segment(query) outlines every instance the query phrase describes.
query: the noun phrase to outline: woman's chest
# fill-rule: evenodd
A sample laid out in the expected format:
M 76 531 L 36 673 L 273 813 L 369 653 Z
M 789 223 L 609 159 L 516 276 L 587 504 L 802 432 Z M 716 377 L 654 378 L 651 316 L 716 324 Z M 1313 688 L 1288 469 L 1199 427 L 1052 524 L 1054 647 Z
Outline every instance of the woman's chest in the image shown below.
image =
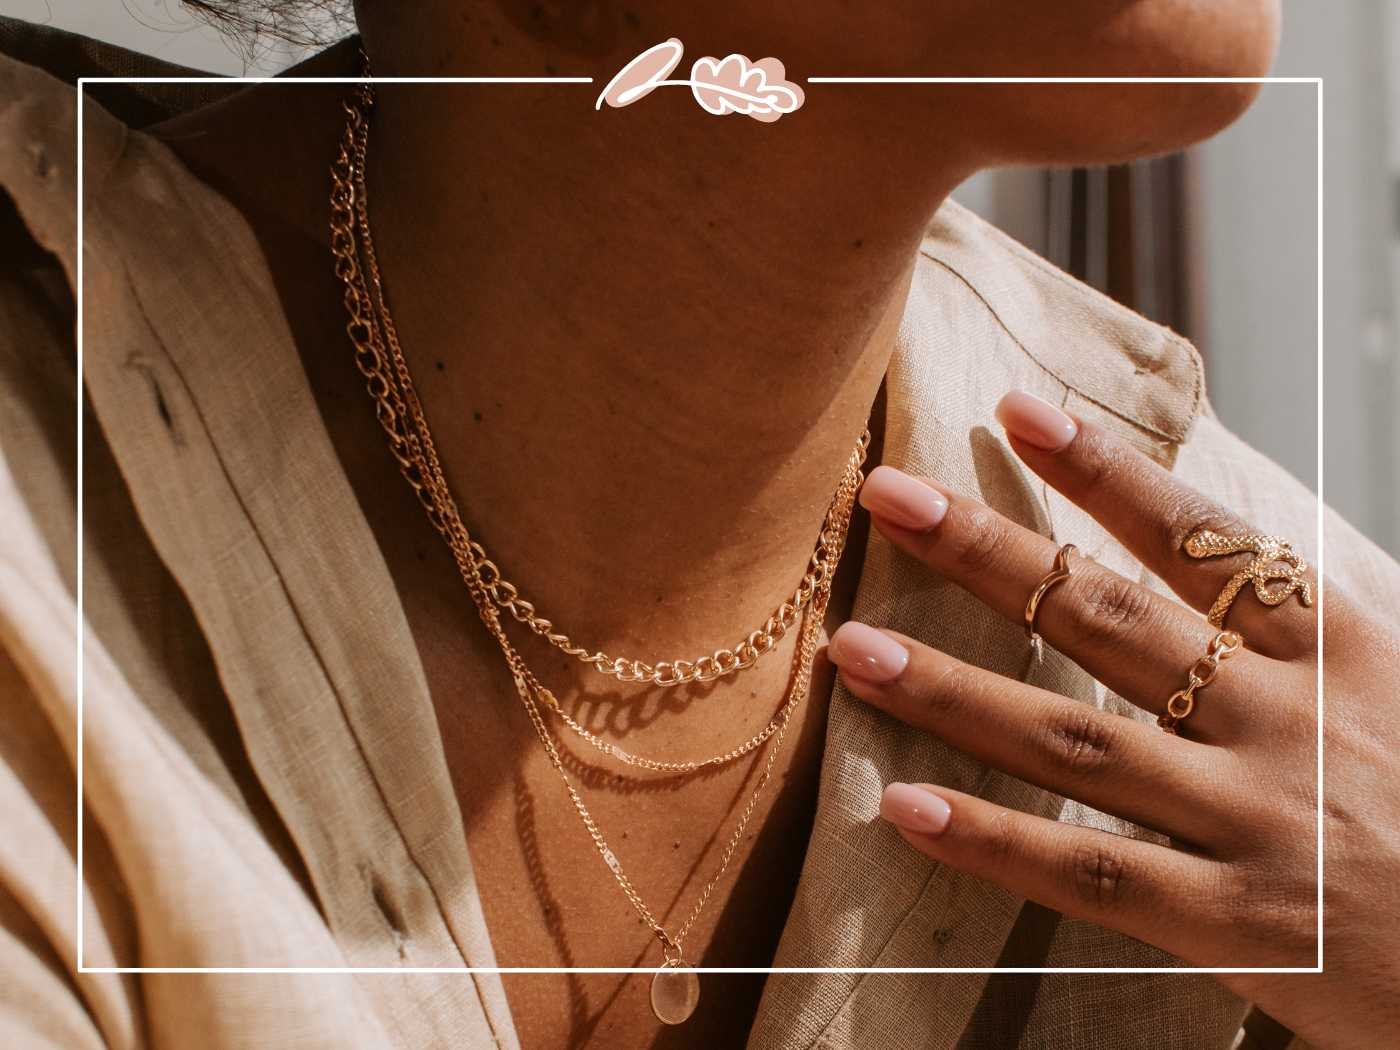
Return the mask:
M 332 436 L 390 570 L 422 664 L 441 734 L 441 747 L 462 816 L 462 827 L 441 832 L 465 836 L 495 961 L 499 966 L 537 968 L 641 968 L 645 974 L 504 974 L 511 1014 L 524 1047 L 742 1046 L 763 989 L 764 975 L 702 975 L 700 1005 L 686 1025 L 666 1029 L 654 1017 L 650 1002 L 651 972 L 663 959 L 646 913 L 681 944 L 686 963 L 703 966 L 767 966 L 772 962 L 797 884 L 813 820 L 832 670 L 819 653 L 804 701 L 795 707 L 786 730 L 713 769 L 678 777 L 635 767 L 602 752 L 546 712 L 540 720 L 559 757 L 553 761 L 447 552 L 381 448 L 366 439 L 359 402 L 346 396 L 325 412 Z M 591 673 L 508 624 L 530 667 L 586 729 L 632 754 L 698 761 L 732 751 L 762 735 L 792 686 L 796 625 L 780 648 L 753 667 L 699 690 L 640 690 Z M 822 642 L 849 612 L 859 565 L 847 559 L 816 641 Z

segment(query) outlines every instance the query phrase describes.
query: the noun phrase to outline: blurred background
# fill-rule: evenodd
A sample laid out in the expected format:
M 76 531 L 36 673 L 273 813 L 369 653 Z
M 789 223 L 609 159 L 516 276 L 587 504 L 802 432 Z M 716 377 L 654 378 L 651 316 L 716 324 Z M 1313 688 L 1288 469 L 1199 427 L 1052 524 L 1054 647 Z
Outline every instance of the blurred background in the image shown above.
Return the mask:
M 1400 229 L 1400 4 L 1389 0 L 1284 0 L 1284 31 L 1275 75 L 1325 78 L 1324 187 L 1318 181 L 1319 92 L 1314 84 L 1269 84 L 1243 119 L 1218 137 L 1185 153 L 1119 167 L 1069 170 L 1013 169 L 984 172 L 962 186 L 954 196 L 1063 268 L 1194 341 L 1205 358 L 1211 402 L 1226 424 L 1291 471 L 1380 545 L 1400 557 Z M 305 57 L 305 48 L 281 41 L 259 40 L 251 55 L 181 9 L 176 0 L 0 0 L 0 15 L 53 25 L 195 69 L 234 75 L 273 73 Z M 1323 452 L 1319 458 L 1318 277 L 1323 284 Z M 1321 188 L 1325 222 L 1324 242 L 1318 244 L 1317 207 Z
M 1227 425 L 1316 490 L 1321 482 L 1325 500 L 1390 553 L 1400 558 L 1400 206 L 1400 4 L 1389 0 L 1284 0 L 1283 37 L 1274 76 L 1323 77 L 1323 244 L 1317 244 L 1319 92 L 1313 84 L 1268 84 L 1243 119 L 1217 137 L 1182 154 L 1115 168 L 1066 171 L 1007 170 L 981 173 L 954 196 L 1075 275 L 1193 340 L 1205 359 L 1210 400 Z M 1318 446 L 1318 280 L 1322 276 L 1322 471 Z

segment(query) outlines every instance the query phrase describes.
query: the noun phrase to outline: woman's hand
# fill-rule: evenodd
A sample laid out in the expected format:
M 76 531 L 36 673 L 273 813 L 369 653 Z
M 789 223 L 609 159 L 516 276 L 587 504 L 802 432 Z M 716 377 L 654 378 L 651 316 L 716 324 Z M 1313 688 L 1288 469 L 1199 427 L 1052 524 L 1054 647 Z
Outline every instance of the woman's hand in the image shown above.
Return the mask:
M 1243 636 L 1246 646 L 1223 661 L 1176 735 L 968 665 L 901 635 L 850 622 L 835 633 L 828 652 L 855 696 L 1014 776 L 1170 836 L 1170 846 L 1030 816 L 934 785 L 889 784 L 880 811 L 915 849 L 1066 914 L 1093 921 L 1164 948 L 1194 967 L 1314 967 L 1318 965 L 1317 850 L 1318 581 L 1311 579 L 1313 606 L 1296 592 L 1269 608 L 1247 586 L 1234 602 L 1225 625 Z M 1321 1047 L 1394 1045 L 1400 1031 L 1400 720 L 1395 703 L 1400 641 L 1333 588 L 1326 589 L 1325 971 L 1319 975 L 1221 974 L 1224 983 Z M 1191 558 L 1182 546 L 1201 527 L 1233 538 L 1257 532 L 1114 437 L 1025 394 L 1013 393 L 997 409 L 1015 450 L 1031 468 L 1093 516 L 1191 607 L 1204 612 L 1250 555 Z M 1119 695 L 1158 715 L 1218 633 L 1202 616 L 1080 556 L 1069 556 L 1070 576 L 1045 593 L 1036 618 L 1038 633 Z M 860 500 L 887 538 L 1016 623 L 1022 623 L 1028 598 L 1053 565 L 1059 546 L 968 498 L 881 466 L 868 478 Z

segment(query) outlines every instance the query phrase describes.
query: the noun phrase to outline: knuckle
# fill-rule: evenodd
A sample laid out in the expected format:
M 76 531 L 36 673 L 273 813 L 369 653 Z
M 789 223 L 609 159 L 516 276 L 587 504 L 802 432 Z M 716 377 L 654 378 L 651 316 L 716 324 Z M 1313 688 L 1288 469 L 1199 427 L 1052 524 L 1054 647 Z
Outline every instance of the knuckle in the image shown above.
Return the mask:
M 1082 431 L 1076 449 L 1080 466 L 1079 486 L 1087 491 L 1117 487 L 1124 475 L 1134 467 L 1133 455 L 1130 450 L 1104 433 L 1096 430 Z
M 923 691 L 922 704 L 931 722 L 939 722 L 953 716 L 967 704 L 975 689 L 975 677 L 972 669 L 958 661 L 950 660 L 931 675 L 927 685 Z
M 1015 860 L 1018 843 L 1016 833 L 1015 815 L 1009 810 L 1001 810 L 989 821 L 981 847 L 986 864 L 993 871 L 1003 870 Z
M 1105 571 L 1088 574 L 1081 586 L 1082 590 L 1074 604 L 1078 617 L 1076 624 L 1083 641 L 1100 642 L 1119 639 L 1140 629 L 1150 618 L 1154 605 L 1153 598 L 1147 590 L 1127 579 L 1110 572 Z
M 1189 537 L 1203 528 L 1229 535 L 1252 531 L 1238 516 L 1197 492 L 1186 488 L 1176 488 L 1166 494 L 1165 513 L 1161 519 L 1163 532 L 1162 539 L 1167 550 L 1180 551 Z
M 953 563 L 961 573 L 971 576 L 985 572 L 993 567 L 1002 556 L 1006 539 L 1006 532 L 994 512 L 982 507 L 969 507 L 957 515 L 957 527 L 943 540 L 947 545 Z
M 1072 850 L 1070 860 L 1070 883 L 1074 898 L 1084 905 L 1097 910 L 1117 908 L 1124 899 L 1129 879 L 1127 867 L 1120 853 L 1106 845 L 1081 845 Z
M 1094 710 L 1087 709 L 1058 712 L 1052 717 L 1047 730 L 1047 749 L 1052 759 L 1069 772 L 1078 776 L 1099 773 L 1118 757 L 1117 730 Z

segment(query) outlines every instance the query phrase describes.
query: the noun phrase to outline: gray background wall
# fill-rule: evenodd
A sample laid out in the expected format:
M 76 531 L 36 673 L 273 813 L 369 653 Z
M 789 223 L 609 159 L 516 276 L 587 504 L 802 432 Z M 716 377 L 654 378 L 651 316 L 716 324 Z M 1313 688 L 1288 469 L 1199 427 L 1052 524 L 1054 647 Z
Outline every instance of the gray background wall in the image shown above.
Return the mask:
M 1400 5 L 1382 0 L 1294 0 L 1285 4 L 1285 27 L 1276 73 L 1324 77 L 1324 242 L 1319 256 L 1311 216 L 1316 194 L 1316 110 L 1309 86 L 1270 85 L 1243 121 L 1199 150 L 1201 270 L 1206 296 L 1201 337 L 1217 409 L 1245 436 L 1309 482 L 1315 482 L 1315 417 L 1302 410 L 1316 398 L 1315 344 L 1317 259 L 1323 260 L 1324 338 L 1324 493 L 1327 501 L 1392 552 L 1400 553 L 1400 431 L 1396 424 L 1400 382 L 1397 306 L 1400 302 L 1400 74 Z
M 1386 0 L 1284 0 L 1284 33 L 1274 74 L 1324 77 L 1324 244 L 1316 243 L 1317 91 L 1310 85 L 1269 84 L 1241 121 L 1191 152 L 1190 210 L 1195 338 L 1206 356 L 1211 402 L 1228 425 L 1312 487 L 1318 485 L 1318 266 L 1323 272 L 1323 489 L 1326 500 L 1380 545 L 1400 557 L 1400 211 L 1400 4 Z M 1032 246 L 1045 242 L 1043 181 L 1023 170 L 982 173 L 958 190 L 958 197 Z

